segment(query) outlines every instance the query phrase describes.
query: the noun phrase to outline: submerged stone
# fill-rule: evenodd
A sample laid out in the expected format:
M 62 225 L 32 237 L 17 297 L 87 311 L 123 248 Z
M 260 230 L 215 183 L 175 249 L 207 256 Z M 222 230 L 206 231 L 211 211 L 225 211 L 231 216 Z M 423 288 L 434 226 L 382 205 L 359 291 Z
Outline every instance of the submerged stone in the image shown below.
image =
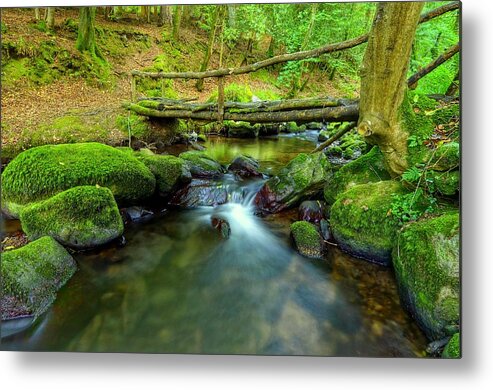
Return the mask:
M 227 191 L 224 185 L 218 182 L 194 179 L 192 182 L 176 192 L 169 201 L 169 204 L 189 208 L 204 206 L 215 206 L 226 203 L 228 196 Z
M 18 217 L 22 207 L 30 203 L 46 199 L 56 194 L 73 187 L 84 185 L 100 185 L 110 189 L 118 202 L 132 204 L 149 197 L 153 194 L 155 186 L 155 178 L 145 165 L 130 154 L 109 146 L 97 143 L 47 145 L 29 149 L 18 155 L 5 169 L 2 174 L 2 210 L 10 216 Z
M 56 298 L 56 293 L 71 277 L 75 272 L 77 268 L 75 261 L 66 250 L 51 237 L 43 237 L 18 249 L 2 253 L 2 285 L 4 294 L 13 297 L 28 307 L 33 315 L 40 316 Z M 2 306 L 2 319 L 8 319 L 5 314 Z
M 22 228 L 30 239 L 34 240 L 42 236 L 51 236 L 64 245 L 79 249 L 89 248 L 104 244 L 120 236 L 123 232 L 123 222 L 111 191 L 107 188 L 92 186 L 79 186 L 60 193 L 44 201 L 33 203 L 22 210 L 20 217 Z
M 304 257 L 323 259 L 324 247 L 323 241 L 315 225 L 305 221 L 297 221 L 291 225 L 291 233 L 298 251 Z
M 399 232 L 393 250 L 392 259 L 401 298 L 407 308 L 428 337 L 433 340 L 440 339 L 448 335 L 456 329 L 460 319 L 460 288 L 459 265 L 459 212 L 451 212 L 441 216 L 408 224 Z

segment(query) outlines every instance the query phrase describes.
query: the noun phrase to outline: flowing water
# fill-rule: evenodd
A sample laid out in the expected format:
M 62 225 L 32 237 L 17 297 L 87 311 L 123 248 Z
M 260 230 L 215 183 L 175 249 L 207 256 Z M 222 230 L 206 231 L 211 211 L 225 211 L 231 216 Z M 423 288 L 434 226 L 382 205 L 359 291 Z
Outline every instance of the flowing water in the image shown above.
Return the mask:
M 289 240 L 289 224 L 296 219 L 296 213 L 290 212 L 262 219 L 254 215 L 251 201 L 262 182 L 237 183 L 227 176 L 224 185 L 228 187 L 229 203 L 216 207 L 205 207 L 189 210 L 169 210 L 147 221 L 129 226 L 124 233 L 128 243 L 123 247 L 113 246 L 76 255 L 79 271 L 59 292 L 55 304 L 29 328 L 3 339 L 0 348 L 10 350 L 41 350 L 233 354 L 275 354 L 348 356 L 422 356 L 427 341 L 401 307 L 391 270 L 353 258 L 333 248 L 324 261 L 314 261 L 300 256 L 293 250 Z M 308 151 L 314 147 L 314 141 L 286 137 L 277 147 L 270 158 L 271 142 L 251 141 L 245 149 L 237 142 L 238 150 L 260 158 L 262 166 L 276 170 L 284 156 L 288 160 L 301 151 L 298 145 L 308 142 L 304 148 Z M 223 218 L 229 222 L 232 234 L 225 239 L 211 226 L 211 218 Z M 209 153 L 226 153 L 220 142 L 217 149 L 210 142 Z

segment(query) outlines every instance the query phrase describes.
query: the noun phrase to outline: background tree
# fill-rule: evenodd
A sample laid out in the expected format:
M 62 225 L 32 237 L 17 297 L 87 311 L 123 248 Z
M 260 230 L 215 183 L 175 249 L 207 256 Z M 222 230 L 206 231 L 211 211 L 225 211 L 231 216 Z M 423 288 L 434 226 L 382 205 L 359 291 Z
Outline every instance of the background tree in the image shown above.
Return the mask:
M 76 44 L 77 49 L 82 52 L 87 52 L 96 57 L 101 57 L 96 45 L 95 32 L 95 23 L 96 7 L 81 7 L 80 11 L 78 33 Z
M 55 8 L 53 7 L 49 7 L 47 8 L 46 25 L 47 29 L 51 31 L 54 29 L 55 23 Z

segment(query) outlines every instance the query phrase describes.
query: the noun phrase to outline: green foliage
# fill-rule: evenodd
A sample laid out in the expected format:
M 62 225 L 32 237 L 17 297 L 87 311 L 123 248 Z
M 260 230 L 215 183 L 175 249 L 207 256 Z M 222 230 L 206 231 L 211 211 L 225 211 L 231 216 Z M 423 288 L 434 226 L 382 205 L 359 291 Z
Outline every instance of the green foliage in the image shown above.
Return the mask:
M 43 236 L 51 236 L 61 243 L 74 248 L 88 248 L 103 244 L 116 238 L 123 233 L 123 223 L 118 208 L 111 191 L 107 188 L 95 186 L 78 186 L 62 192 L 46 200 L 34 203 L 26 207 L 21 211 L 20 218 L 23 230 L 31 241 Z
M 77 144 L 49 145 L 32 148 L 18 155 L 4 170 L 2 174 L 2 205 L 4 210 L 14 215 L 18 215 L 19 209 L 25 204 L 42 200 L 73 187 L 83 185 L 98 185 L 110 188 L 118 202 L 132 203 L 148 197 L 154 192 L 155 182 L 154 177 L 147 167 L 135 158 L 111 147 L 97 143 L 81 143 Z
M 129 115 L 119 115 L 116 119 L 116 123 L 119 129 L 127 136 L 132 136 L 139 139 L 146 139 L 150 132 L 149 125 L 145 117 L 132 113 L 127 114 Z
M 459 28 L 458 11 L 452 11 L 429 21 L 429 22 L 418 25 L 412 51 L 410 63 L 409 76 L 436 59 L 440 55 L 447 49 L 459 42 Z M 444 94 L 458 72 L 459 66 L 459 56 L 455 55 L 454 57 L 446 62 L 424 77 L 419 81 L 417 91 L 423 94 Z M 425 2 L 424 12 L 428 11 L 440 5 L 436 2 Z
M 2 253 L 2 288 L 4 293 L 14 296 L 29 307 L 35 316 L 41 315 L 55 299 L 57 290 L 65 284 L 75 272 L 77 268 L 76 263 L 67 251 L 51 237 L 43 237 L 18 249 Z
M 0 30 L 1 34 L 3 34 L 7 33 L 8 30 L 6 24 L 2 21 L 1 20 L 0 26 Z
M 251 102 L 252 100 L 253 94 L 249 86 L 241 84 L 232 83 L 227 85 L 224 89 L 225 101 L 242 102 Z M 216 89 L 207 100 L 209 102 L 217 102 L 218 93 Z
M 258 97 L 261 100 L 267 100 L 265 101 L 272 100 L 281 100 L 281 95 L 277 92 L 272 90 L 266 89 L 257 89 L 253 91 L 253 95 Z
M 455 333 L 451 338 L 445 347 L 442 353 L 442 357 L 445 358 L 460 358 L 461 356 L 460 339 L 460 333 Z

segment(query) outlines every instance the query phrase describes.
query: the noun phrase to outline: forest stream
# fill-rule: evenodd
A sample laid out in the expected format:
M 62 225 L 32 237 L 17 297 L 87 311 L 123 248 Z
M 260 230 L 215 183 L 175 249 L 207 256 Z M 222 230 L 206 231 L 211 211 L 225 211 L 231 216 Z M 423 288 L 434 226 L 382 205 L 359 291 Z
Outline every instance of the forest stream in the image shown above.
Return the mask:
M 221 206 L 163 210 L 147 220 L 130 224 L 125 231 L 126 245 L 115 244 L 75 255 L 80 270 L 60 291 L 53 306 L 32 324 L 29 318 L 4 323 L 3 330 L 12 334 L 2 339 L 1 350 L 26 350 L 233 354 L 362 356 L 425 356 L 426 339 L 414 322 L 402 308 L 391 269 L 356 259 L 331 246 L 325 260 L 310 260 L 299 255 L 291 246 L 288 226 L 297 217 L 292 211 L 262 218 L 255 215 L 251 203 L 263 180 L 238 182 L 228 174 L 221 180 L 228 193 L 228 202 Z M 316 145 L 316 131 L 300 135 L 282 135 L 277 138 L 251 140 L 212 138 L 206 143 L 207 153 L 222 162 L 242 153 L 257 158 L 264 173 L 272 174 L 299 153 L 311 151 Z M 211 225 L 211 217 L 229 221 L 230 238 L 223 238 Z M 7 229 L 15 229 L 12 221 Z

